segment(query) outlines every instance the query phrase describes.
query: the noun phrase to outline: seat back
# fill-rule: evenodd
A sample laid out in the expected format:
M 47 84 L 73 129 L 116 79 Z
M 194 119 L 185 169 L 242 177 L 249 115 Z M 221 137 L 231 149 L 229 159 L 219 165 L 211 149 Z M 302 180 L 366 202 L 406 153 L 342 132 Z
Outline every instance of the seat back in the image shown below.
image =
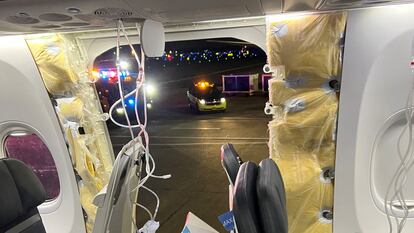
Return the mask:
M 236 179 L 234 191 L 233 208 L 234 216 L 238 233 L 262 233 L 259 217 L 258 208 L 258 203 L 256 191 L 257 167 L 253 162 L 246 162 L 241 165 Z
M 286 201 L 285 190 L 283 180 L 279 169 L 275 162 L 271 159 L 264 159 L 259 165 L 257 177 L 257 185 L 256 183 L 259 212 L 261 224 L 263 228 L 263 233 L 288 233 L 288 221 L 286 207 Z
M 230 206 L 233 211 L 236 225 L 238 233 L 288 233 L 288 220 L 286 204 L 286 197 L 284 183 L 279 169 L 276 163 L 270 158 L 262 160 L 258 168 L 254 162 L 247 162 L 243 163 L 238 154 L 235 150 L 232 144 L 224 144 L 221 149 L 221 159 L 222 165 L 228 177 L 230 184 L 234 186 L 231 190 Z
M 46 200 L 46 192 L 43 186 L 31 169 L 22 162 L 11 158 L 6 158 L 4 159 L 0 159 L 0 184 L 1 188 L 0 195 L 0 232 L 11 233 L 46 233 L 40 216 L 37 207 Z
M 224 144 L 221 148 L 221 162 L 224 169 L 227 175 L 230 184 L 233 185 L 235 184 L 236 178 L 239 171 L 239 169 L 242 163 L 242 161 L 238 154 L 234 148 L 233 145 L 228 143 L 229 144 Z

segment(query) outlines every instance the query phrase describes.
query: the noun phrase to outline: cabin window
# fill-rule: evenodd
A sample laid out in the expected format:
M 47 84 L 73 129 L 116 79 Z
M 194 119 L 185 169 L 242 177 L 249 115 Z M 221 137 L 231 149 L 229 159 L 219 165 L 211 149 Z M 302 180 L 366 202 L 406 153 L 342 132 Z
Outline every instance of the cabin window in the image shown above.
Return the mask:
M 5 155 L 10 158 L 14 158 L 20 160 L 33 169 L 33 170 L 45 188 L 47 195 L 47 199 L 50 200 L 57 198 L 60 192 L 60 186 L 57 169 L 54 162 L 52 155 L 48 148 L 39 136 L 33 133 L 23 132 L 12 132 L 6 137 L 4 141 Z

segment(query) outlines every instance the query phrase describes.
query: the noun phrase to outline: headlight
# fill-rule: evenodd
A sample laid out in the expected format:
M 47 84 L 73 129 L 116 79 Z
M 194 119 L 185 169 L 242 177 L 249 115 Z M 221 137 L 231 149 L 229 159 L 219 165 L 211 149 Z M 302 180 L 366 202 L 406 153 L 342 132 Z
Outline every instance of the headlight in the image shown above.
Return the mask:
M 117 114 L 122 115 L 124 114 L 124 110 L 121 106 L 121 108 L 117 108 L 116 111 Z
M 148 109 L 151 109 L 152 108 L 152 104 L 150 103 L 148 103 L 146 104 Z
M 198 101 L 201 103 L 199 104 L 205 105 L 206 103 L 207 102 L 203 99 L 202 99 Z
M 225 103 L 226 101 L 226 99 L 225 98 L 221 98 L 220 101 L 221 103 Z
M 121 69 L 125 69 L 124 70 L 128 69 L 129 65 L 129 63 L 125 61 L 120 61 L 119 66 L 120 64 Z
M 156 88 L 152 85 L 150 84 L 146 84 L 145 89 L 147 95 L 148 93 L 148 96 L 155 96 L 156 92 Z

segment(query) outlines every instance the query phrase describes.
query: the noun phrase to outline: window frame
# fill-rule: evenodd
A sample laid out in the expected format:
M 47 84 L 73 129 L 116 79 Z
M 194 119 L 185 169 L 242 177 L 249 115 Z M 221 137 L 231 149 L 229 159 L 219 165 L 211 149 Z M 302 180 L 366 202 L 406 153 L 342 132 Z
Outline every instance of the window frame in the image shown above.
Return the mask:
M 52 157 L 54 165 L 56 168 L 59 184 L 59 192 L 57 196 L 52 199 L 48 199 L 38 207 L 45 209 L 44 213 L 50 213 L 54 211 L 59 207 L 62 200 L 62 191 L 61 187 L 62 187 L 60 175 L 59 170 L 56 164 L 56 162 L 50 147 L 38 130 L 26 124 L 18 122 L 9 122 L 5 124 L 0 124 L 0 148 L 1 146 L 0 153 L 0 158 L 8 158 L 6 149 L 5 145 L 7 137 L 12 136 L 13 133 L 22 132 L 20 133 L 34 134 L 41 140 L 48 149 Z

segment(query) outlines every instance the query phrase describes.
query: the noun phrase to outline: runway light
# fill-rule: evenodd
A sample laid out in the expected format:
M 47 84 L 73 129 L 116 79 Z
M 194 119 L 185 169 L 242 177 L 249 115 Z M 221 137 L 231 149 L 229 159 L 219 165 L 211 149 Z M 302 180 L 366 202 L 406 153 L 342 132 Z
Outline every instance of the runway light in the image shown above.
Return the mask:
M 120 107 L 121 108 L 117 108 L 116 111 L 116 113 L 119 115 L 123 115 L 124 113 L 124 109 Z
M 221 103 L 225 103 L 226 101 L 226 99 L 225 98 L 221 98 L 220 101 Z
M 128 69 L 129 65 L 129 63 L 125 61 L 120 61 L 119 66 L 120 64 L 121 69 L 125 69 L 124 70 Z
M 201 105 L 205 105 L 206 103 L 207 102 L 203 99 L 202 99 L 199 101 Z
M 152 108 L 152 104 L 151 103 L 147 103 L 147 108 L 150 109 Z

